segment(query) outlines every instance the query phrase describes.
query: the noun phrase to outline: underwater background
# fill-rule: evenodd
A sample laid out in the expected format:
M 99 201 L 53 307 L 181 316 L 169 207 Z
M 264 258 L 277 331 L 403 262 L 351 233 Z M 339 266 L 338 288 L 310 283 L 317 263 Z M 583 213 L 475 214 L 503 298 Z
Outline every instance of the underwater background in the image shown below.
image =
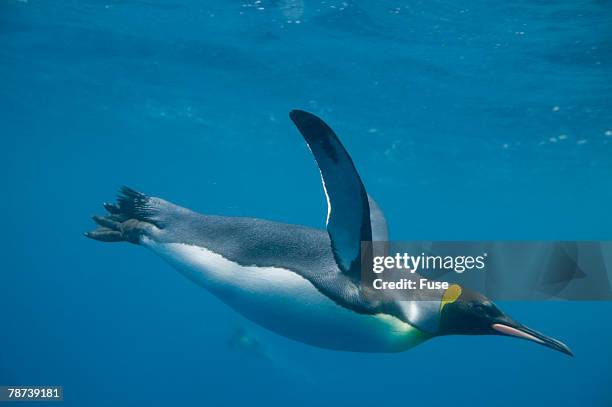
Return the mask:
M 146 250 L 127 244 L 102 244 L 82 237 L 93 225 L 90 218 L 123 184 L 204 213 L 257 217 L 324 228 L 326 206 L 317 168 L 304 142 L 286 115 L 295 107 L 321 115 L 336 131 L 353 158 L 366 186 L 385 211 L 393 240 L 430 239 L 611 240 L 612 232 L 612 1 L 320 1 L 298 0 L 224 1 L 86 1 L 0 0 L 0 164 L 2 229 L 0 235 L 0 385 L 62 385 L 69 406 L 154 405 L 368 406 L 471 405 L 611 406 L 610 365 L 612 358 L 612 302 L 503 302 L 503 310 L 527 325 L 567 343 L 576 354 L 572 358 L 525 341 L 499 337 L 447 337 L 435 339 L 404 353 L 387 355 L 334 352 L 298 344 L 255 327 Z

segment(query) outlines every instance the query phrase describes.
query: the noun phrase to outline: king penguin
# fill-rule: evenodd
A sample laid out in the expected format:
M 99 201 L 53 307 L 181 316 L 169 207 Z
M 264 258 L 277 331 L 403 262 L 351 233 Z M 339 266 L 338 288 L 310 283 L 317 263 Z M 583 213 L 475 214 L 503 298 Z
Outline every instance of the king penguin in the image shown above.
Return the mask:
M 128 242 L 147 248 L 165 260 L 185 276 L 208 291 L 249 320 L 280 335 L 310 345 L 334 350 L 387 353 L 404 351 L 435 337 L 454 334 L 503 335 L 525 339 L 571 355 L 570 349 L 561 342 L 528 328 L 509 317 L 483 295 L 455 284 L 444 290 L 415 291 L 414 297 L 397 300 L 375 300 L 364 294 L 360 282 L 363 242 L 388 240 L 387 222 L 380 208 L 368 194 L 351 158 L 332 129 L 320 118 L 306 111 L 293 110 L 289 116 L 305 140 L 318 165 L 327 202 L 326 230 L 253 218 L 216 216 L 200 214 L 167 201 L 123 186 L 116 203 L 104 203 L 107 215 L 93 217 L 99 228 L 84 234 L 90 238 L 104 242 Z

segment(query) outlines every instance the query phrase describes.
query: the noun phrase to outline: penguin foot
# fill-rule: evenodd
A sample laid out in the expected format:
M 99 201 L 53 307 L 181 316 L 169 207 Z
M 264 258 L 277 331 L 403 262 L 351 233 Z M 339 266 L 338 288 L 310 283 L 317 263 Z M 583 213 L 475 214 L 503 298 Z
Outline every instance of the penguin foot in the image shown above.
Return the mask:
M 98 226 L 95 230 L 83 233 L 87 237 L 98 241 L 107 242 L 121 242 L 125 241 L 130 243 L 139 244 L 142 236 L 153 231 L 156 226 L 152 220 L 148 219 L 151 209 L 148 205 L 149 199 L 146 195 L 133 190 L 127 187 L 123 187 L 120 192 L 117 203 L 104 203 L 103 206 L 109 214 L 102 216 L 93 215 L 92 219 Z

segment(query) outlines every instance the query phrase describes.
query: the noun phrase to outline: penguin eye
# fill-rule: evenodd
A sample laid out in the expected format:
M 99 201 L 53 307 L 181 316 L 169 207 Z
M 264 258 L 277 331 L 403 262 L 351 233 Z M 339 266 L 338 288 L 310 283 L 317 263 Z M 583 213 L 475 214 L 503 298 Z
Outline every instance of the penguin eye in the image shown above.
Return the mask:
M 486 312 L 486 308 L 484 305 L 477 303 L 479 304 L 475 304 L 473 308 L 476 313 L 481 314 L 485 314 Z

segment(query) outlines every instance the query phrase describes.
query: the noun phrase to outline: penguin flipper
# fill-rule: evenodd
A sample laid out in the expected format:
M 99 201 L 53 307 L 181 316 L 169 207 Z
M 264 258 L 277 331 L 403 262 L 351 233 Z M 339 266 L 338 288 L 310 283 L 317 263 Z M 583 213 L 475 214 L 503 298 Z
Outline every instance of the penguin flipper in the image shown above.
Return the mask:
M 290 112 L 290 117 L 306 141 L 319 167 L 328 205 L 328 212 L 326 224 L 335 260 L 342 272 L 356 281 L 360 280 L 361 268 L 361 241 L 372 241 L 372 227 L 370 221 L 370 207 L 367 193 L 351 158 L 331 128 L 317 116 L 301 110 L 294 110 Z

